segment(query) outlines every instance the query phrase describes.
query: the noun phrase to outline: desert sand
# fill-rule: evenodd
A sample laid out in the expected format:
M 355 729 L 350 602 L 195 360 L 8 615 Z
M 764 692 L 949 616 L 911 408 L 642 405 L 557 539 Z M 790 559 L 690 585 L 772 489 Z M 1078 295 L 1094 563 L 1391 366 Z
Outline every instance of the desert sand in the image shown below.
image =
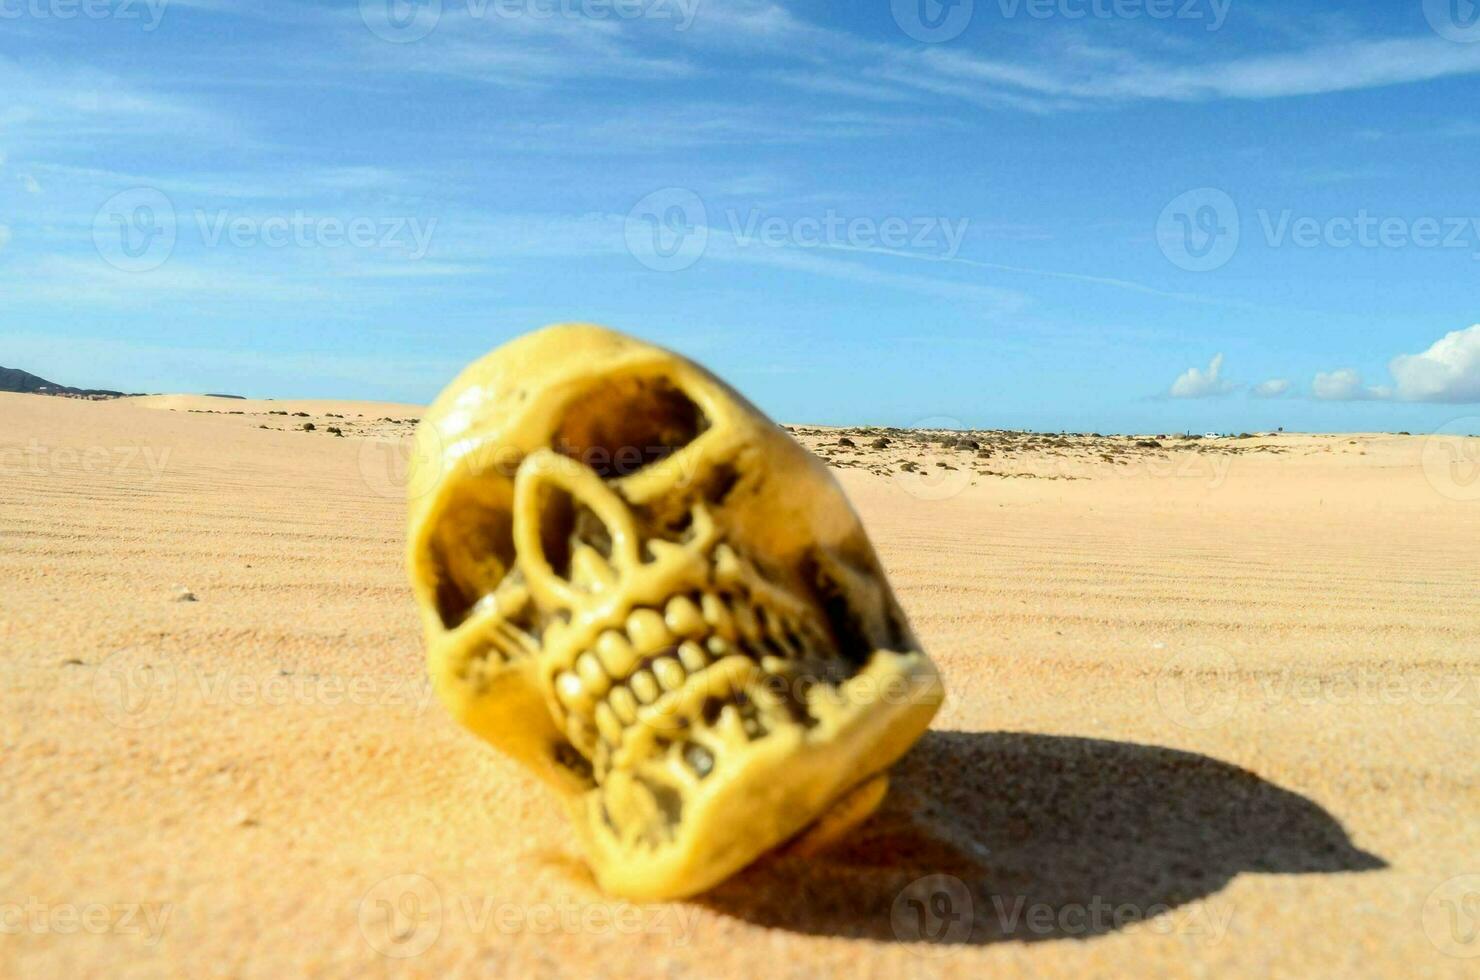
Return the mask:
M 972 437 L 975 448 L 908 434 L 795 426 L 800 438 L 831 461 L 869 529 L 915 628 L 943 671 L 950 694 L 929 735 L 898 767 L 885 807 L 840 846 L 812 859 L 769 858 L 698 901 L 631 907 L 594 891 L 554 799 L 452 723 L 427 690 L 418 621 L 403 571 L 402 455 L 415 406 L 165 397 L 101 402 L 0 394 L 0 976 L 248 975 L 732 976 L 1069 975 L 1474 976 L 1480 952 L 1480 761 L 1480 482 L 1422 436 L 1271 436 L 1216 440 Z

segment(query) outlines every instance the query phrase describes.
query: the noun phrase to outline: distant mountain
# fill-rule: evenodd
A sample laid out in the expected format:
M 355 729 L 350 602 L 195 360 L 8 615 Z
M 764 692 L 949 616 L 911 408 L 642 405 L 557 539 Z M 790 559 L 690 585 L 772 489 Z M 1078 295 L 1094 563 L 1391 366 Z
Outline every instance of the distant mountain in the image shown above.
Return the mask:
M 0 367 L 0 392 L 29 393 L 35 394 L 101 398 L 124 397 L 124 392 L 95 389 L 80 389 L 57 384 L 40 377 L 18 369 Z

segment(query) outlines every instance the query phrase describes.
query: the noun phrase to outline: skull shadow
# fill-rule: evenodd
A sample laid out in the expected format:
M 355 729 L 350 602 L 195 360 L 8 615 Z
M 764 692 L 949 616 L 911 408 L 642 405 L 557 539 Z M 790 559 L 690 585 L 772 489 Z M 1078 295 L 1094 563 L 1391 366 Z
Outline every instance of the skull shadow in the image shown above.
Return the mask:
M 959 945 L 1094 937 L 1142 920 L 1162 920 L 1156 928 L 1194 928 L 1190 909 L 1179 922 L 1172 909 L 1216 893 L 1241 872 L 1290 873 L 1358 872 L 1386 868 L 1386 862 L 1355 847 L 1338 821 L 1314 802 L 1229 764 L 1194 753 L 1123 742 L 1014 733 L 936 732 L 929 733 L 892 771 L 890 794 L 878 812 L 834 848 L 808 858 L 771 855 L 701 899 L 719 912 L 765 926 L 808 934 Z

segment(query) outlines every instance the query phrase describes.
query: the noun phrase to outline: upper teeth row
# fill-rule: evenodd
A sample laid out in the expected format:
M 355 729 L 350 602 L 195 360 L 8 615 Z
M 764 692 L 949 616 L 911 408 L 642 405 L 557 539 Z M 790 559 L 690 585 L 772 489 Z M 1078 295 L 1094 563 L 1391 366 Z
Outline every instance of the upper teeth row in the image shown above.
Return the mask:
M 689 596 L 672 597 L 661 614 L 656 609 L 637 608 L 628 615 L 624 630 L 606 629 L 591 647 L 576 657 L 571 668 L 559 672 L 554 680 L 557 700 L 574 717 L 593 722 L 601 736 L 612 745 L 620 744 L 623 729 L 636 721 L 640 706 L 652 704 L 666 692 L 679 690 L 691 675 L 732 653 L 747 653 L 755 659 L 772 654 L 794 657 L 804 654 L 790 640 L 800 632 L 793 628 L 769 629 L 745 600 L 729 603 L 714 593 L 703 593 L 697 603 Z

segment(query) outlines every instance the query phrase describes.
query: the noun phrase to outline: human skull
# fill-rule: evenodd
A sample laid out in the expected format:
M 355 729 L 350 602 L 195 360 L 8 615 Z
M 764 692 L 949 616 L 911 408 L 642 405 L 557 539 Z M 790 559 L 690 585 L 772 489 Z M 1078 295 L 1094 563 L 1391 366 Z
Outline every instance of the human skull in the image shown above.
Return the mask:
M 597 882 L 610 893 L 643 900 L 678 897 L 706 890 L 778 844 L 832 838 L 869 813 L 883 796 L 883 772 L 920 737 L 943 699 L 942 682 L 905 621 L 862 526 L 826 467 L 723 382 L 685 358 L 600 327 L 561 324 L 518 338 L 470 366 L 446 389 L 419 425 L 422 457 L 413 461 L 408 566 L 425 625 L 431 677 L 458 722 L 529 767 L 566 798 Z

